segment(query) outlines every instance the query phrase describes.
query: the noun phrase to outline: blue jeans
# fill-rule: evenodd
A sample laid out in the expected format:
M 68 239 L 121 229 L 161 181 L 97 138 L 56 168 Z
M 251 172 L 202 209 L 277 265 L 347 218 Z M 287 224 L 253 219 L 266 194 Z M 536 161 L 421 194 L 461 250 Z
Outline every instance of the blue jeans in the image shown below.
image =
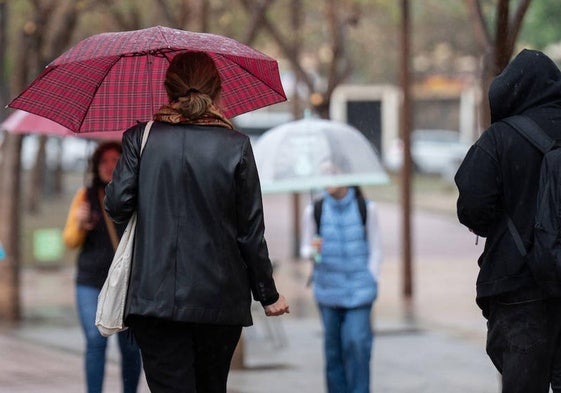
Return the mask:
M 520 290 L 513 293 L 504 294 L 489 299 L 488 329 L 486 350 L 497 369 L 502 375 L 502 393 L 548 393 L 551 388 L 554 393 L 561 393 L 561 299 L 544 299 L 543 294 L 538 293 L 534 290 Z
M 332 307 L 318 305 L 322 317 L 324 332 L 325 370 L 328 393 L 368 393 L 370 385 L 370 362 L 373 339 L 370 316 L 372 305 L 352 309 Z
M 102 393 L 106 356 L 107 338 L 102 336 L 95 325 L 95 320 L 97 305 L 97 300 L 100 290 L 91 286 L 81 285 L 77 285 L 76 290 L 76 298 L 79 317 L 86 340 L 85 368 L 88 393 Z M 121 371 L 124 393 L 136 393 L 141 371 L 141 362 L 140 353 L 137 345 L 133 342 L 132 337 L 128 337 L 127 331 L 117 333 L 121 357 Z

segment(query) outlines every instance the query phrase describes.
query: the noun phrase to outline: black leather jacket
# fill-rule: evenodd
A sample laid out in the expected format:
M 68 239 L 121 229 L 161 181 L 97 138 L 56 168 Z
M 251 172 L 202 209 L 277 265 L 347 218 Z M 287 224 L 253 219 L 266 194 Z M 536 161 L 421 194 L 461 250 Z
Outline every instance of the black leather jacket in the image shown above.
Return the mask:
M 155 122 L 140 160 L 140 149 L 144 123 L 131 127 L 123 135 L 123 153 L 113 173 L 113 179 L 106 189 L 105 208 L 116 222 L 127 221 L 136 209 L 138 217 L 132 272 L 128 295 L 126 313 L 179 321 L 218 324 L 248 325 L 252 323 L 250 310 L 252 290 L 254 299 L 265 305 L 274 303 L 279 298 L 272 275 L 272 268 L 265 239 L 260 185 L 249 138 L 238 132 L 219 127 L 180 125 Z

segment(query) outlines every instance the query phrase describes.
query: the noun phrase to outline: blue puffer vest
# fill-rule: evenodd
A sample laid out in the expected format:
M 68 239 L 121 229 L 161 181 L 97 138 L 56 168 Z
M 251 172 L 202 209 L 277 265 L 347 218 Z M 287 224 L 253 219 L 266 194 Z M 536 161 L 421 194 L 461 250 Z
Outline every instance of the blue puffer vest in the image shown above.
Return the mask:
M 325 193 L 323 200 L 322 214 L 319 233 L 322 239 L 321 261 L 315 265 L 313 276 L 314 290 L 315 297 L 318 303 L 325 306 L 353 308 L 370 304 L 375 300 L 377 293 L 377 284 L 368 268 L 369 249 L 354 189 L 350 188 L 343 199 L 338 200 Z

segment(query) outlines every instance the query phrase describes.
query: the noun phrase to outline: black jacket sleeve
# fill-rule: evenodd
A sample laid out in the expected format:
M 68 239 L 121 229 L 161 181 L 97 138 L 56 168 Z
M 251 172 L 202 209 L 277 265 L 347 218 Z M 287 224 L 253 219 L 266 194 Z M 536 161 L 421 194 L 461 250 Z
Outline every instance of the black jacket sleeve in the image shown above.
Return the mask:
M 470 149 L 457 172 L 455 178 L 455 182 L 459 191 L 459 195 L 457 203 L 457 213 L 459 221 L 478 235 L 485 237 L 504 210 L 501 204 L 501 180 L 499 163 L 495 153 L 494 142 L 491 136 L 487 131 Z
M 122 154 L 114 170 L 111 181 L 106 188 L 105 204 L 105 209 L 115 222 L 120 223 L 127 222 L 135 211 L 137 206 L 138 178 L 140 159 L 140 148 L 143 126 L 136 126 L 124 132 L 122 142 Z
M 254 299 L 261 302 L 264 306 L 276 302 L 279 297 L 272 276 L 272 266 L 269 258 L 267 245 L 264 236 L 264 221 L 262 203 L 262 198 L 257 170 L 249 138 L 243 146 L 242 157 L 237 170 L 236 179 L 236 198 L 238 230 L 237 240 L 239 249 L 243 259 L 247 265 Z

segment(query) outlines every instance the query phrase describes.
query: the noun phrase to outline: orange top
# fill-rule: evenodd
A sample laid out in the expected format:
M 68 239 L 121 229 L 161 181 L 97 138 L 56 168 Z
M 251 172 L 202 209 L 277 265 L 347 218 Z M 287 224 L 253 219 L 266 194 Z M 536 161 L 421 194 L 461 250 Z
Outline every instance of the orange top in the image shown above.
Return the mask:
M 85 240 L 86 234 L 87 234 L 86 230 L 80 227 L 76 212 L 81 203 L 86 200 L 86 189 L 83 187 L 78 190 L 73 199 L 71 204 L 65 226 L 63 232 L 63 240 L 65 245 L 69 248 L 73 249 L 81 246 Z

